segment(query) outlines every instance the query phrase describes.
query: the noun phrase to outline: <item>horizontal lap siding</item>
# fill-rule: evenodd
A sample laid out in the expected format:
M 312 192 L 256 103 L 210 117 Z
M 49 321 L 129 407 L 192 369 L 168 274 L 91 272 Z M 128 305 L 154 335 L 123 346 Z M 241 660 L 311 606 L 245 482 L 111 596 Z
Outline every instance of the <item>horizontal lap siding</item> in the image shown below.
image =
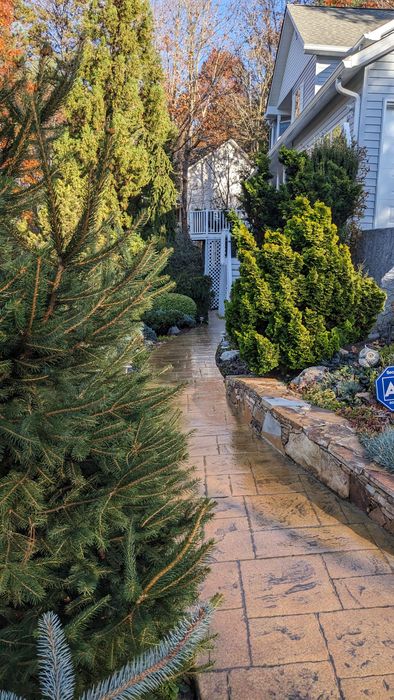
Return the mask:
M 297 138 L 292 145 L 299 150 L 307 150 L 313 147 L 314 144 L 321 139 L 337 125 L 346 120 L 350 122 L 352 129 L 353 117 L 353 109 L 352 100 L 346 98 L 342 98 L 338 96 L 338 100 L 333 101 L 330 105 L 325 108 L 319 116 L 315 118 Z
M 359 143 L 366 151 L 366 164 L 368 171 L 365 183 L 367 196 L 365 213 L 362 222 L 362 228 L 374 228 L 374 223 L 378 178 L 378 171 L 384 103 L 385 98 L 394 98 L 394 51 L 370 66 L 367 72 L 361 113 Z
M 303 50 L 302 43 L 295 32 L 294 32 L 289 49 L 288 56 L 284 73 L 282 85 L 278 102 L 279 106 L 281 103 L 292 89 L 297 80 L 310 60 L 310 56 L 305 54 Z
M 295 83 L 293 89 L 293 95 L 299 87 L 299 86 L 304 85 L 303 90 L 303 107 L 304 109 L 307 105 L 313 98 L 315 94 L 316 65 L 316 56 L 311 56 L 313 57 L 309 57 L 309 61 L 302 72 L 299 78 Z

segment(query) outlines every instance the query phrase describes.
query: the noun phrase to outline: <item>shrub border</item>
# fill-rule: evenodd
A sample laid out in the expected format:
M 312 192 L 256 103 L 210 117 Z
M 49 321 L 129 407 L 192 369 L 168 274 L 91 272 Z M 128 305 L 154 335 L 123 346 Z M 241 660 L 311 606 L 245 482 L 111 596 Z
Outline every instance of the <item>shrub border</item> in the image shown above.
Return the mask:
M 364 450 L 354 430 L 348 421 L 332 412 L 311 405 L 289 390 L 285 384 L 274 379 L 228 376 L 225 380 L 227 396 L 230 402 L 249 422 L 254 431 L 278 450 L 311 473 L 342 498 L 350 501 L 364 511 L 373 521 L 394 535 L 394 476 L 366 458 Z

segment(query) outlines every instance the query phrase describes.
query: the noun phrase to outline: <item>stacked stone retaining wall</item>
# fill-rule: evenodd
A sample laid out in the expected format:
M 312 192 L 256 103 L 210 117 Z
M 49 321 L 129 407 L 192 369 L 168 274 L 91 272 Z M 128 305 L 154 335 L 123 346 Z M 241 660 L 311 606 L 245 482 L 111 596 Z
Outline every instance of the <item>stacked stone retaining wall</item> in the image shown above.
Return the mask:
M 349 500 L 366 512 L 372 520 L 394 534 L 394 477 L 378 465 L 367 460 L 362 446 L 349 422 L 334 413 L 313 406 L 302 400 L 282 383 L 272 379 L 232 377 L 226 377 L 226 388 L 229 401 L 250 423 L 254 431 L 284 454 L 306 469 L 341 497 Z

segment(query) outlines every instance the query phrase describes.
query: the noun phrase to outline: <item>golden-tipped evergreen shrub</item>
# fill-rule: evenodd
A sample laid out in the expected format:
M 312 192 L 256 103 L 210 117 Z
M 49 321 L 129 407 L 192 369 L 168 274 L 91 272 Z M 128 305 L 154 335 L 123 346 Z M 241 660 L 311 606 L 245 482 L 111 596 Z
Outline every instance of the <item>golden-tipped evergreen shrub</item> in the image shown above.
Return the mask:
M 330 209 L 319 201 L 312 206 L 306 198 L 298 197 L 294 202 L 291 217 L 282 231 L 266 231 L 260 247 L 253 234 L 238 220 L 234 220 L 233 234 L 238 244 L 238 255 L 241 263 L 240 278 L 236 281 L 226 309 L 227 333 L 239 347 L 241 356 L 253 372 L 261 375 L 278 368 L 284 371 L 300 369 L 324 358 L 330 358 L 344 344 L 362 339 L 370 329 L 383 306 L 385 295 L 373 280 L 354 267 L 348 246 L 340 243 L 336 227 L 332 222 Z

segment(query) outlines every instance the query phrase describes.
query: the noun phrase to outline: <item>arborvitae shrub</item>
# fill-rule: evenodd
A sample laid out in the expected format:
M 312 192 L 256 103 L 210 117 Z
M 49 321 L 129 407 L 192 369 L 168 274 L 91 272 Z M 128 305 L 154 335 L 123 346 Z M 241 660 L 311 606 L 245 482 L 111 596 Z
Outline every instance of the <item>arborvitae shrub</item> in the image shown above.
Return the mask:
M 293 215 L 282 231 L 266 231 L 262 245 L 258 245 L 252 233 L 239 220 L 234 223 L 233 234 L 237 241 L 240 263 L 240 278 L 235 282 L 230 300 L 226 308 L 227 331 L 240 350 L 241 357 L 247 361 L 251 370 L 260 375 L 277 368 L 296 370 L 333 355 L 341 345 L 364 338 L 383 306 L 385 295 L 375 282 L 353 266 L 348 246 L 339 242 L 336 226 L 332 224 L 330 209 L 321 203 L 310 204 L 307 199 L 300 197 L 293 202 Z

